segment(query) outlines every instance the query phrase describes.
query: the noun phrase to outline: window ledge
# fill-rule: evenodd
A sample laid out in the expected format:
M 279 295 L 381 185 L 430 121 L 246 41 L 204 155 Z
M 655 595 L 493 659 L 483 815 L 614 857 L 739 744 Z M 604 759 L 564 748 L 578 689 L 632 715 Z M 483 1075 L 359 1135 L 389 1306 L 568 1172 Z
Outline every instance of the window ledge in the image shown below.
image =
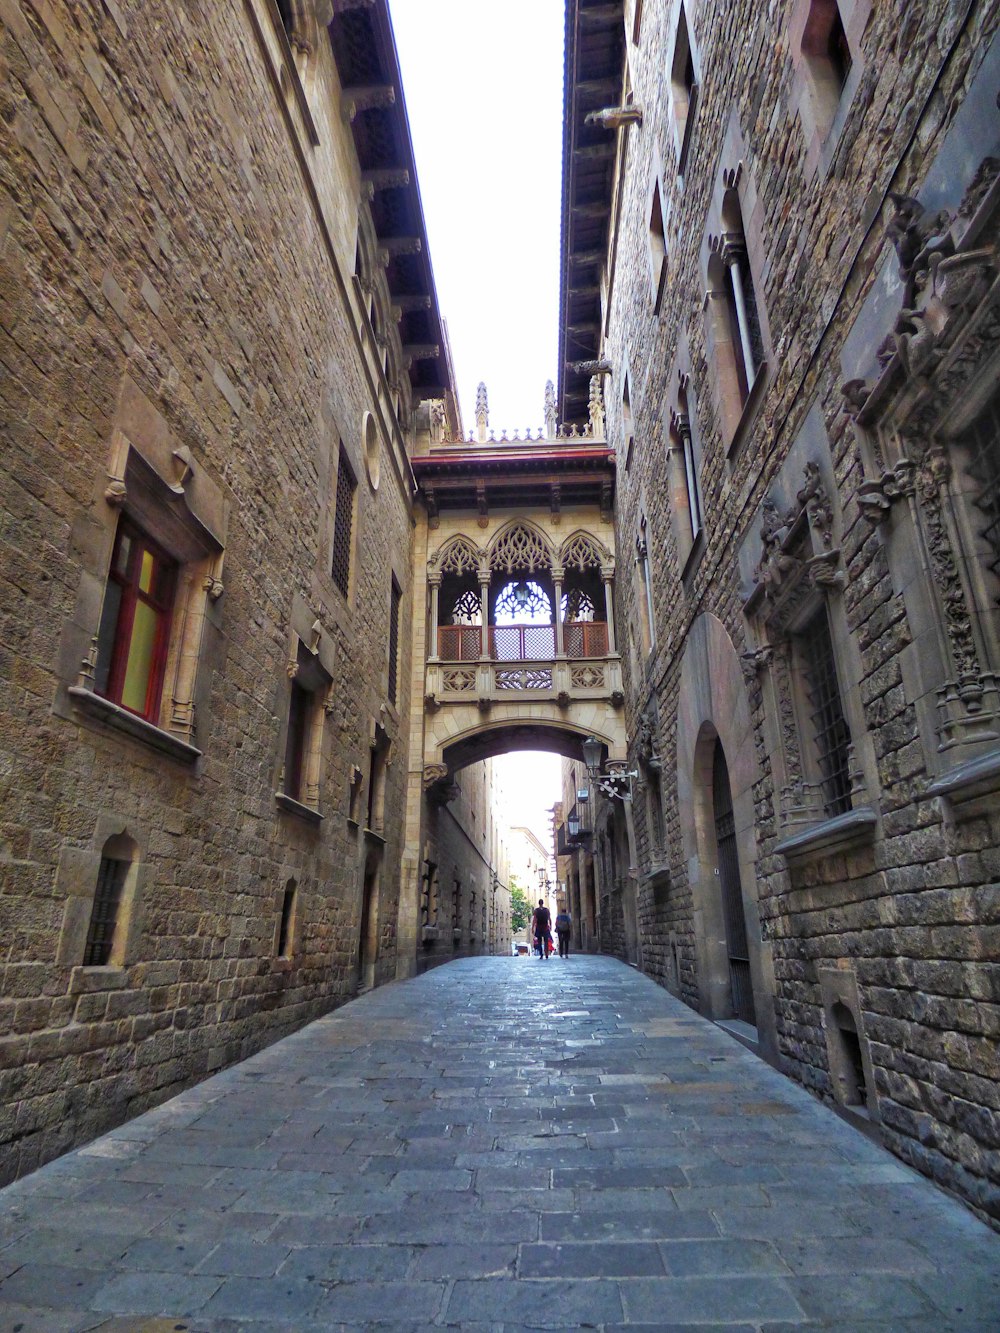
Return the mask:
M 280 809 L 301 819 L 305 822 L 317 825 L 321 823 L 324 817 L 317 809 L 304 804 L 282 792 L 275 792 L 275 801 Z
M 945 798 L 956 814 L 967 817 L 977 814 L 984 806 L 982 798 L 987 798 L 986 803 L 991 810 L 995 809 L 997 792 L 1000 788 L 1000 749 L 994 749 L 954 767 L 935 780 L 929 787 L 927 792 L 928 796 Z
M 780 841 L 775 848 L 775 852 L 785 857 L 787 861 L 806 861 L 869 843 L 873 840 L 878 821 L 874 809 L 865 805 L 811 826 Z
M 368 840 L 375 842 L 383 846 L 386 846 L 386 838 L 380 833 L 370 828 L 366 827 L 364 830 L 364 837 Z
M 138 740 L 161 753 L 188 765 L 194 765 L 202 755 L 201 750 L 107 699 L 82 686 L 70 686 L 68 693 L 74 704 L 89 716 Z
M 749 432 L 750 426 L 756 415 L 768 376 L 768 363 L 765 359 L 759 366 L 726 450 L 727 458 L 731 460 L 739 450 Z
M 127 973 L 125 969 L 116 965 L 102 965 L 84 966 L 80 965 L 71 969 L 68 993 L 72 995 L 95 993 L 125 988 L 127 982 Z

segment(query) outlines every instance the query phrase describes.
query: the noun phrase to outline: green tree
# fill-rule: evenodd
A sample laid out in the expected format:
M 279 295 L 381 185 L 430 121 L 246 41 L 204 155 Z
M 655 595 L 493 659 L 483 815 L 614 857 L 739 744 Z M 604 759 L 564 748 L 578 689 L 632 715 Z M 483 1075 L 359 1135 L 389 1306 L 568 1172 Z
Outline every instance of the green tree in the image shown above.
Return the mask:
M 516 878 L 512 876 L 510 880 L 511 923 L 512 931 L 516 932 L 526 927 L 531 917 L 532 907 L 523 889 L 518 882 Z

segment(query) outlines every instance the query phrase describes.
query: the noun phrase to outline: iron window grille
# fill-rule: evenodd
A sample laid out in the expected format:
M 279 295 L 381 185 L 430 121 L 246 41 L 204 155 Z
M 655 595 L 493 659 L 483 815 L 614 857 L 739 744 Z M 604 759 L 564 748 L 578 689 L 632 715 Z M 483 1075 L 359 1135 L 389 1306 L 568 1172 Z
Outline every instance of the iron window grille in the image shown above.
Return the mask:
M 331 563 L 331 574 L 336 585 L 346 598 L 350 594 L 351 555 L 356 481 L 345 452 L 341 446 L 339 457 L 336 491 L 334 530 Z
M 811 732 L 820 773 L 820 784 L 825 812 L 832 816 L 851 810 L 850 735 L 843 711 L 833 646 L 826 609 L 822 608 L 809 622 L 797 638 L 805 670 Z
M 394 706 L 397 701 L 398 670 L 399 626 L 399 617 L 401 598 L 401 592 L 394 578 L 391 584 L 390 605 L 388 683 L 388 694 L 389 700 Z
M 102 857 L 100 865 L 83 961 L 83 966 L 105 966 L 110 962 L 121 901 L 130 863 L 116 858 Z

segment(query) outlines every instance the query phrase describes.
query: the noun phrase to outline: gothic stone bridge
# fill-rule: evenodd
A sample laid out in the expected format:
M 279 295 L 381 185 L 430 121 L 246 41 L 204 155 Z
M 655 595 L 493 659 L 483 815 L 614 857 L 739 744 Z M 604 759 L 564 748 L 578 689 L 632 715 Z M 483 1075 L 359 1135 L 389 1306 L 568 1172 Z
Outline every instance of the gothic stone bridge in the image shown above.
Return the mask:
M 422 503 L 420 542 L 424 542 L 427 626 L 418 654 L 423 674 L 424 716 L 424 787 L 445 792 L 458 768 L 512 749 L 545 749 L 579 759 L 581 739 L 593 734 L 604 742 L 610 761 L 626 759 L 621 672 L 613 614 L 615 555 L 613 519 L 614 457 L 606 442 L 599 390 L 595 382 L 589 422 L 584 430 L 557 428 L 550 396 L 545 431 L 497 439 L 488 429 L 483 388 L 477 406 L 478 429 L 467 438 L 433 439 L 427 452 L 412 460 Z

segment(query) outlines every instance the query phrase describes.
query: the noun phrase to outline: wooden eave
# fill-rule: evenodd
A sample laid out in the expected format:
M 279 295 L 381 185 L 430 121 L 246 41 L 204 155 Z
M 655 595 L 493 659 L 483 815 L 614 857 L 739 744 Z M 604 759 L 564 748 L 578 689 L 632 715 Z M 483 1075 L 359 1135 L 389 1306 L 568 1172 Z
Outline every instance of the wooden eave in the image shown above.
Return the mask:
M 418 490 L 434 509 L 534 507 L 557 507 L 561 505 L 595 505 L 607 510 L 614 491 L 615 467 L 614 452 L 604 444 L 571 446 L 556 449 L 474 446 L 465 449 L 445 448 L 412 459 Z
M 351 128 L 361 173 L 406 171 L 409 182 L 375 191 L 370 207 L 376 233 L 389 257 L 386 274 L 392 304 L 398 308 L 400 345 L 422 352 L 437 347 L 437 355 L 413 358 L 408 371 L 414 399 L 441 398 L 454 389 L 435 285 L 396 48 L 386 0 L 374 0 L 364 5 L 349 8 L 336 5 L 328 30 L 342 88 L 392 88 L 395 97 L 391 104 L 357 109 Z
M 572 363 L 599 359 L 601 339 L 601 276 L 606 253 L 613 194 L 617 132 L 584 124 L 586 113 L 617 104 L 622 92 L 625 51 L 624 5 L 621 0 L 566 0 L 559 360 L 557 404 L 560 421 L 576 421 L 586 419 L 589 393 L 589 377 L 572 372 Z

